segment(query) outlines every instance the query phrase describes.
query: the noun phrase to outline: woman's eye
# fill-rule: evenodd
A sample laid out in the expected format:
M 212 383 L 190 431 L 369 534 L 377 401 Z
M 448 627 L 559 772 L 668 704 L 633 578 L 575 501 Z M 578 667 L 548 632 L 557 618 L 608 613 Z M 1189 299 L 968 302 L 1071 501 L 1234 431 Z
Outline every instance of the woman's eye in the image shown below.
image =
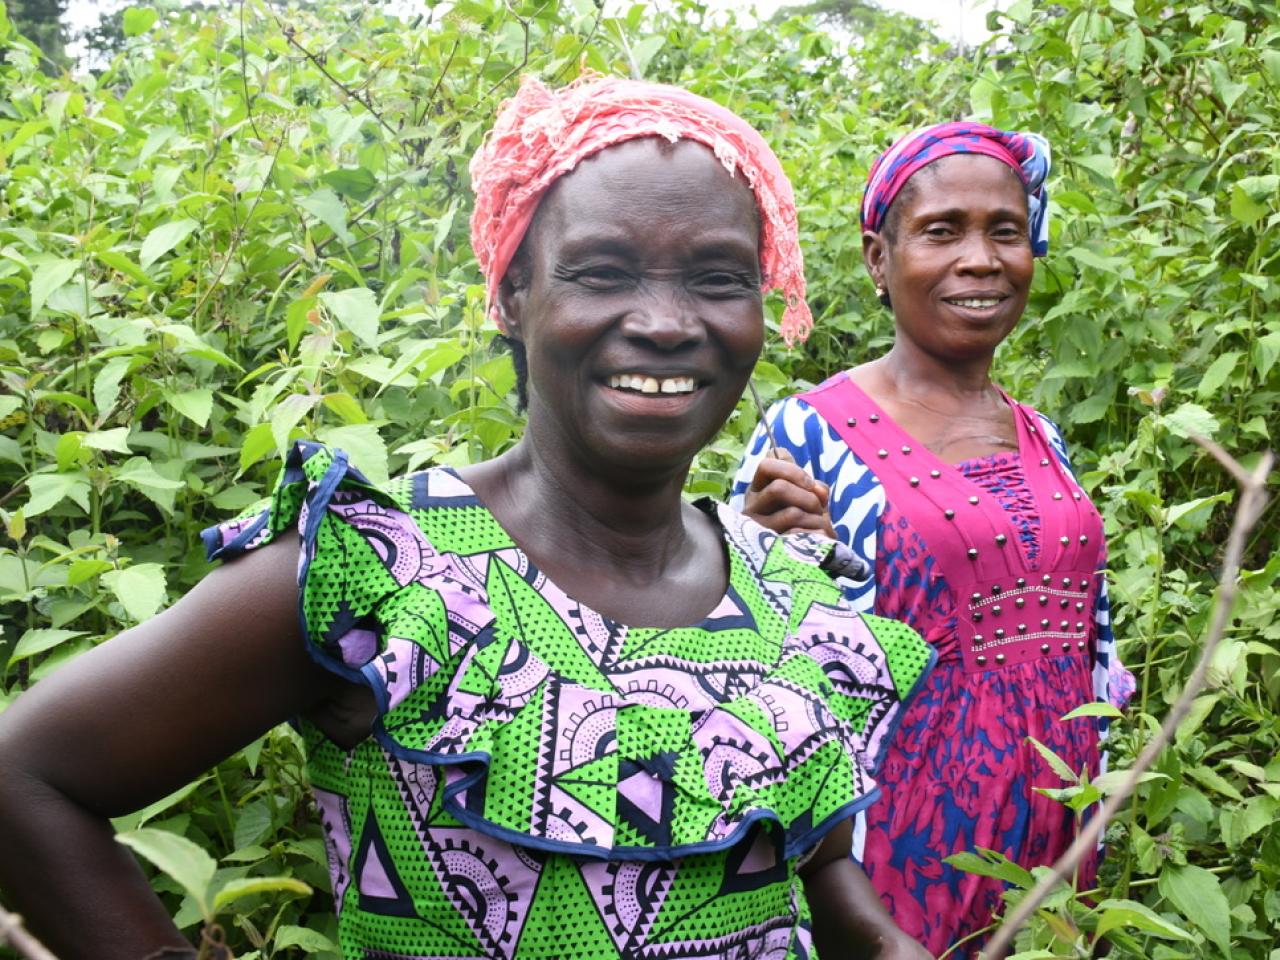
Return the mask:
M 575 272 L 572 280 L 593 288 L 613 288 L 627 284 L 630 280 L 629 276 L 623 269 L 607 266 L 597 266 L 583 269 Z
M 758 285 L 758 281 L 743 273 L 737 273 L 726 271 L 712 271 L 698 276 L 695 281 L 695 285 L 703 290 L 715 293 L 733 293 L 752 289 Z
M 925 230 L 925 236 L 935 239 L 944 239 L 950 236 L 953 232 L 949 226 L 940 224 L 928 226 Z

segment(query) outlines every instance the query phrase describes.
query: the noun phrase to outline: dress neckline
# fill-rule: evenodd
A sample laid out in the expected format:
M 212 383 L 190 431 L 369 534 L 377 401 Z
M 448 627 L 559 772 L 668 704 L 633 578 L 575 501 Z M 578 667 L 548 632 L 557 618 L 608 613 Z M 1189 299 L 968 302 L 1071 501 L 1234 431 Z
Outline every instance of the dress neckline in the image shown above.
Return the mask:
M 1021 461 L 1025 459 L 1027 440 L 1018 404 L 999 386 L 993 385 L 1013 414 L 1018 441 L 1018 450 L 1003 450 L 950 463 L 944 460 L 915 438 L 852 378 L 847 370 L 844 375 L 848 384 L 856 393 L 871 411 L 871 415 L 880 419 L 888 429 L 897 434 L 900 441 L 916 450 L 932 469 L 940 469 L 950 471 L 965 482 L 971 482 L 965 471 L 961 469 L 961 464 L 977 464 L 1006 454 Z
M 641 631 L 662 632 L 685 629 L 703 629 L 716 618 L 717 611 L 733 601 L 733 583 L 735 574 L 745 562 L 733 545 L 727 526 L 719 513 L 721 506 L 705 496 L 691 502 L 693 506 L 708 517 L 716 531 L 725 561 L 725 590 L 710 609 L 692 623 L 663 626 L 624 623 L 579 600 L 570 592 L 565 589 L 534 561 L 526 549 L 519 544 L 473 487 L 452 466 L 441 465 L 428 469 L 441 471 L 463 488 L 464 495 L 472 499 L 490 518 L 503 535 L 504 545 L 501 549 L 512 549 L 520 555 L 535 578 L 540 577 L 545 587 L 560 595 L 569 603 L 595 616 L 614 628 L 624 628 L 630 632 Z

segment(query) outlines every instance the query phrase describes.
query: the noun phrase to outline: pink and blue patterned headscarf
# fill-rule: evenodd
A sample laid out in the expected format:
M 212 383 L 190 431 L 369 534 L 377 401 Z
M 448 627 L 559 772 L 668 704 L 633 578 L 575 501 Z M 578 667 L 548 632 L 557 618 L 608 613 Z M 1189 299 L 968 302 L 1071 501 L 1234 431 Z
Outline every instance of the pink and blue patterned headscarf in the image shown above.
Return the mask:
M 1044 183 L 1050 169 L 1050 146 L 1043 137 L 1035 133 L 1003 131 L 983 124 L 970 122 L 949 122 L 926 127 L 903 136 L 877 159 L 870 170 L 862 201 L 860 216 L 863 229 L 880 232 L 889 206 L 913 174 L 934 161 L 953 154 L 973 153 L 991 156 L 1005 163 L 1018 173 L 1028 197 L 1029 228 L 1033 256 L 1044 256 L 1048 250 L 1048 196 Z

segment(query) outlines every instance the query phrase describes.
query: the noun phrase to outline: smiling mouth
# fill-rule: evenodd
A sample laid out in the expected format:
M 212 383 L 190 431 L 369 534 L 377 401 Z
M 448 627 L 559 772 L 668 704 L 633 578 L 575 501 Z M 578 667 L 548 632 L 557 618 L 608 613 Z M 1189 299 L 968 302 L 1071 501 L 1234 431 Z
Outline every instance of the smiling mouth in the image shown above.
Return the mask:
M 986 297 L 984 298 L 944 298 L 945 302 L 957 306 L 973 309 L 990 309 L 997 306 L 1003 302 L 1004 297 Z
M 694 393 L 698 386 L 697 381 L 691 377 L 674 377 L 660 378 L 638 374 L 624 374 L 608 376 L 607 384 L 610 388 L 626 392 L 654 395 L 661 394 L 674 395 Z

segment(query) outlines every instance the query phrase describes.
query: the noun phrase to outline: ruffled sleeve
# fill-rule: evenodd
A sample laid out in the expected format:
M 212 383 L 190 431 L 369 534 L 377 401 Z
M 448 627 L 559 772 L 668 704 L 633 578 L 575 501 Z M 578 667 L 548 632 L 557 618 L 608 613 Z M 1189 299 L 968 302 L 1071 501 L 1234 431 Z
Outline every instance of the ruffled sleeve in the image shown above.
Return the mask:
M 379 638 L 373 612 L 377 605 L 420 574 L 422 567 L 436 554 L 415 524 L 400 511 L 392 497 L 376 488 L 352 465 L 344 451 L 309 442 L 298 442 L 291 448 L 273 494 L 266 504 L 229 522 L 205 530 L 202 535 L 208 559 L 228 561 L 275 540 L 281 533 L 296 527 L 302 544 L 299 558 L 300 616 L 310 653 L 324 666 L 349 679 L 364 683 L 363 670 L 378 652 Z
M 635 628 L 610 621 L 567 596 L 528 560 L 460 478 L 444 468 L 413 475 L 376 490 L 336 450 L 300 443 L 290 454 L 279 486 L 267 508 L 209 532 L 210 556 L 228 558 L 267 541 L 292 525 L 301 531 L 301 611 L 309 647 L 322 664 L 372 689 L 379 712 L 372 733 L 392 766 L 426 765 L 411 778 L 434 784 L 431 803 L 465 826 L 528 848 L 610 859 L 663 860 L 730 848 L 762 825 L 787 858 L 808 851 L 832 826 L 873 801 L 877 792 L 872 776 L 907 699 L 929 667 L 931 651 L 909 628 L 853 613 L 814 559 L 829 543 L 777 536 L 725 507 L 717 513 L 729 554 L 730 586 L 720 605 L 698 624 L 680 628 Z

